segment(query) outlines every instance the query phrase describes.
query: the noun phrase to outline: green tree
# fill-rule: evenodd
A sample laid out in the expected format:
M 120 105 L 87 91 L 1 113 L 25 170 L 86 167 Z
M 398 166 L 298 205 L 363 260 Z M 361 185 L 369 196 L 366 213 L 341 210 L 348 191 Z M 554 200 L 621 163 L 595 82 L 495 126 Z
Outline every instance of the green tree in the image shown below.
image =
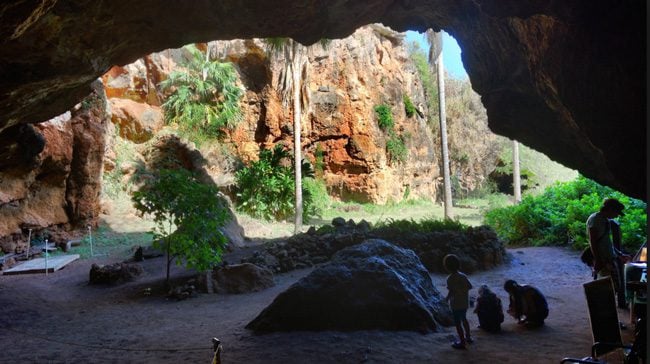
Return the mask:
M 169 286 L 170 270 L 171 263 L 175 258 L 178 265 L 184 261 L 186 267 L 204 271 L 220 262 L 222 253 L 227 241 L 221 230 L 230 217 L 217 196 L 218 191 L 214 186 L 201 183 L 189 172 L 185 170 L 161 170 L 158 177 L 152 180 L 133 195 L 134 206 L 142 213 L 152 215 L 156 224 L 152 231 L 154 238 L 154 246 L 166 252 L 166 285 Z
M 160 83 L 163 90 L 172 92 L 162 106 L 167 123 L 174 123 L 180 126 L 182 130 L 194 133 L 204 133 L 210 136 L 218 136 L 223 127 L 233 127 L 241 118 L 241 112 L 239 106 L 239 101 L 242 93 L 236 84 L 237 76 L 236 71 L 231 63 L 224 63 L 211 60 L 209 56 L 201 51 L 194 45 L 184 47 L 191 54 L 187 62 L 181 65 L 184 69 L 171 72 L 168 78 Z

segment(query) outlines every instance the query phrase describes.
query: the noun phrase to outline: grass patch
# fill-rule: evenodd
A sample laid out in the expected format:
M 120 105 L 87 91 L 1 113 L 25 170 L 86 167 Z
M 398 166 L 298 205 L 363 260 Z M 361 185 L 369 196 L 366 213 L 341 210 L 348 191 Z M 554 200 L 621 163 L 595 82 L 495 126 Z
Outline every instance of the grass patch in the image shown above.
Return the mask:
M 346 219 L 352 219 L 357 222 L 363 219 L 374 225 L 382 221 L 388 221 L 389 219 L 402 220 L 443 219 L 444 215 L 444 210 L 442 206 L 427 199 L 410 199 L 398 203 L 390 202 L 384 205 L 366 204 L 351 202 L 332 202 L 331 208 L 322 211 L 321 219 L 313 219 L 310 224 L 319 226 L 323 224 L 328 224 L 336 217 L 343 217 Z M 454 207 L 454 215 L 457 220 L 465 225 L 474 226 L 478 226 L 483 223 L 483 219 L 481 209 L 474 207 Z M 487 201 L 481 204 L 488 205 Z
M 131 248 L 136 245 L 146 246 L 152 244 L 152 235 L 148 232 L 135 232 L 123 233 L 117 232 L 105 226 L 100 226 L 98 229 L 92 232 L 92 250 L 93 256 L 104 256 L 106 255 L 124 257 L 125 258 L 131 255 Z M 72 248 L 71 253 L 80 255 L 84 259 L 91 258 L 90 245 L 90 236 L 87 235 L 83 238 L 80 246 Z

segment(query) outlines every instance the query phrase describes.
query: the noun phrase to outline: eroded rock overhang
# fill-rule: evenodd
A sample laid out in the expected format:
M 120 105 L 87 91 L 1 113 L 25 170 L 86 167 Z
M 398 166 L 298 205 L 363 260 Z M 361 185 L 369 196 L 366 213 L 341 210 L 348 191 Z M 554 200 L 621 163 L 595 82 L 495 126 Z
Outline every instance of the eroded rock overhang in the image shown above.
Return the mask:
M 482 97 L 492 130 L 525 143 L 591 178 L 636 197 L 646 198 L 646 121 L 645 110 L 646 62 L 645 55 L 646 3 L 642 0 L 631 1 L 461 0 L 432 1 L 416 0 L 326 0 L 303 2 L 285 0 L 267 1 L 200 0 L 186 1 L 140 0 L 83 1 L 61 0 L 23 0 L 0 4 L 0 143 L 16 142 L 4 130 L 16 124 L 41 122 L 68 110 L 90 91 L 89 84 L 113 65 L 123 65 L 151 52 L 194 42 L 222 39 L 287 36 L 308 44 L 323 38 L 338 38 L 350 35 L 358 26 L 378 22 L 399 30 L 445 29 L 457 39 L 463 50 L 463 62 L 475 89 Z

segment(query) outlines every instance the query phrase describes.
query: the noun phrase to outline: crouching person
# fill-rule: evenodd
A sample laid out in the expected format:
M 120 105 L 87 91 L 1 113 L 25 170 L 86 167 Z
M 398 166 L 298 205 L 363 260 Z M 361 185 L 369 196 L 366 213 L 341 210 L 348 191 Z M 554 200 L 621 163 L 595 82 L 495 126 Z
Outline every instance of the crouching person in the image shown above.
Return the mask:
M 501 329 L 501 324 L 504 320 L 504 315 L 501 301 L 499 297 L 497 297 L 495 293 L 491 291 L 487 285 L 482 285 L 478 291 L 479 296 L 477 297 L 476 304 L 474 311 L 477 314 L 479 322 L 479 328 L 489 332 L 499 332 Z
M 509 294 L 510 302 L 509 307 L 507 312 L 516 319 L 520 324 L 524 324 L 528 327 L 538 327 L 543 325 L 545 320 L 548 316 L 549 311 L 547 302 L 543 294 L 535 287 L 528 285 L 519 285 L 515 280 L 509 280 L 504 283 L 504 288 Z

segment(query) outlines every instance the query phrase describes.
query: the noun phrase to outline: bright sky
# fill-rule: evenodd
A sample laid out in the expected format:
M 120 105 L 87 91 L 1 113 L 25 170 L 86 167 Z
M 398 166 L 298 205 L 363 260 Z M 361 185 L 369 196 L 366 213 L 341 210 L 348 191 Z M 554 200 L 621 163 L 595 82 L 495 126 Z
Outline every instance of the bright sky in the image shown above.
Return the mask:
M 444 67 L 451 76 L 455 78 L 468 78 L 467 74 L 463 66 L 461 58 L 461 50 L 456 40 L 447 33 L 443 31 L 443 57 Z M 429 47 L 426 41 L 424 33 L 420 33 L 412 31 L 407 31 L 406 38 L 408 42 L 415 41 L 419 43 L 421 48 L 428 52 Z

